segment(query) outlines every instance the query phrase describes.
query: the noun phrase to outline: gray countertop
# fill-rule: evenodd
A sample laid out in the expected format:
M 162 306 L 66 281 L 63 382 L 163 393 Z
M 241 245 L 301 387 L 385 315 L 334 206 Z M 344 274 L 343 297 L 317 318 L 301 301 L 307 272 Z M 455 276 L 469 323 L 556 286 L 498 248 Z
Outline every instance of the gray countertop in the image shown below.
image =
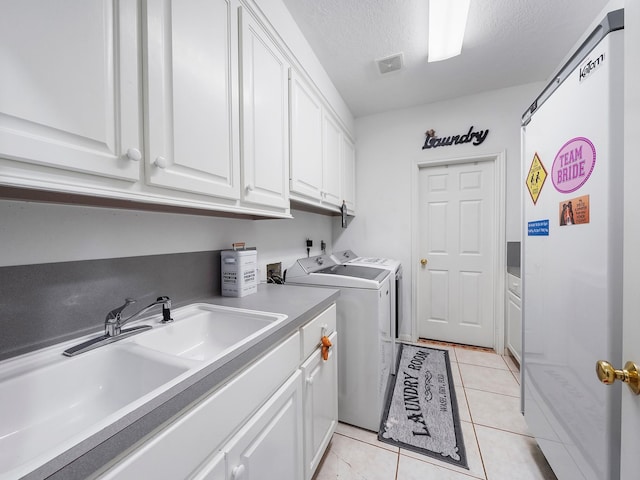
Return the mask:
M 260 284 L 257 293 L 241 298 L 215 296 L 195 299 L 182 303 L 210 303 L 218 305 L 286 314 L 288 318 L 279 328 L 263 340 L 244 351 L 235 352 L 221 364 L 200 370 L 187 379 L 105 429 L 80 443 L 23 478 L 30 479 L 85 479 L 194 402 L 225 382 L 273 346 L 274 342 L 279 342 L 323 311 L 339 297 L 339 290 L 298 286 Z

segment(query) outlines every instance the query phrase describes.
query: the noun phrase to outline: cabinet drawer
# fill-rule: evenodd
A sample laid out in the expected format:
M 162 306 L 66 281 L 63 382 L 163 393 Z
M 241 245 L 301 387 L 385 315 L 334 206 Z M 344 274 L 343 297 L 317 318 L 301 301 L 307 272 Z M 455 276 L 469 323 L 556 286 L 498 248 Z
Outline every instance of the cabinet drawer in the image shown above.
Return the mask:
M 121 480 L 147 478 L 186 478 L 205 458 L 218 449 L 231 434 L 276 391 L 299 365 L 299 356 L 300 334 L 296 332 L 221 388 L 193 408 L 125 458 L 99 478 Z
M 521 297 L 521 279 L 511 274 L 507 274 L 507 286 L 508 290 L 515 294 L 516 296 Z
M 306 359 L 320 344 L 321 338 L 323 334 L 328 336 L 336 330 L 336 307 L 334 303 L 310 322 L 301 328 L 302 336 L 301 335 L 302 349 L 302 359 Z

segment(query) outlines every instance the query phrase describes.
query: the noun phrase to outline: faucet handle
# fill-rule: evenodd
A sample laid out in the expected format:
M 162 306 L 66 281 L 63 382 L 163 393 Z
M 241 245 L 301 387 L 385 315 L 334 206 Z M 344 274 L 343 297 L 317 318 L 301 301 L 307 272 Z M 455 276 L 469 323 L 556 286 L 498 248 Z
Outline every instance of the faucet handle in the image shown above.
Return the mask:
M 171 311 L 170 313 L 171 305 L 171 299 L 167 296 L 159 296 L 156 301 L 158 303 L 162 303 L 162 311 L 163 319 L 160 323 L 168 323 L 173 322 L 173 318 L 171 318 Z
M 107 315 L 106 320 L 107 322 L 115 320 L 118 321 L 121 317 L 122 311 L 131 304 L 136 302 L 136 299 L 126 298 L 125 300 L 125 304 L 110 311 Z

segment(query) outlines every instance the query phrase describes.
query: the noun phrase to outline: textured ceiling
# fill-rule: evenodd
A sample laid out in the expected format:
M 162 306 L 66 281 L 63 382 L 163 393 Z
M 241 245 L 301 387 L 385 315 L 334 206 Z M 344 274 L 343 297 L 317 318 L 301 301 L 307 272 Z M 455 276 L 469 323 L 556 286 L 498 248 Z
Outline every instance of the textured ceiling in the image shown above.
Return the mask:
M 605 6 L 607 0 L 472 0 L 462 54 L 443 62 L 427 63 L 428 31 L 428 0 L 283 0 L 287 7 L 355 117 L 467 95 L 489 90 L 545 80 L 554 72 L 576 42 Z M 404 53 L 404 69 L 384 75 L 379 74 L 375 60 L 400 52 Z

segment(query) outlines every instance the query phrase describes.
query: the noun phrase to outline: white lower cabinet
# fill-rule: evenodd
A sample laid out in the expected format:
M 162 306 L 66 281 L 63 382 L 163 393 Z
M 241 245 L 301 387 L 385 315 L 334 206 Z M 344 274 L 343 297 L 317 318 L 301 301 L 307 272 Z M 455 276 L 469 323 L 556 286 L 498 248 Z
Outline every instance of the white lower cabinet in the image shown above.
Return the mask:
M 207 464 L 202 471 L 198 472 L 193 478 L 193 480 L 227 480 L 225 457 L 224 452 L 218 452 Z
M 303 407 L 304 415 L 304 464 L 305 468 L 304 479 L 309 480 L 318 466 L 336 428 L 338 415 L 337 372 L 337 332 L 334 332 L 329 338 L 332 344 L 327 361 L 323 360 L 320 347 L 301 366 L 304 382 Z
M 223 448 L 226 467 L 226 475 L 221 477 L 220 455 L 216 454 L 211 462 L 193 477 L 194 480 L 269 480 L 297 480 L 302 478 L 302 376 L 298 369 L 279 390 L 242 428 Z
M 202 400 L 187 409 L 173 420 L 104 467 L 90 478 L 126 480 L 146 478 L 230 480 L 298 480 L 311 478 L 328 444 L 337 423 L 337 357 L 336 308 L 334 304 L 318 315 Z M 327 361 L 322 360 L 320 343 L 321 335 L 329 335 L 333 344 Z

